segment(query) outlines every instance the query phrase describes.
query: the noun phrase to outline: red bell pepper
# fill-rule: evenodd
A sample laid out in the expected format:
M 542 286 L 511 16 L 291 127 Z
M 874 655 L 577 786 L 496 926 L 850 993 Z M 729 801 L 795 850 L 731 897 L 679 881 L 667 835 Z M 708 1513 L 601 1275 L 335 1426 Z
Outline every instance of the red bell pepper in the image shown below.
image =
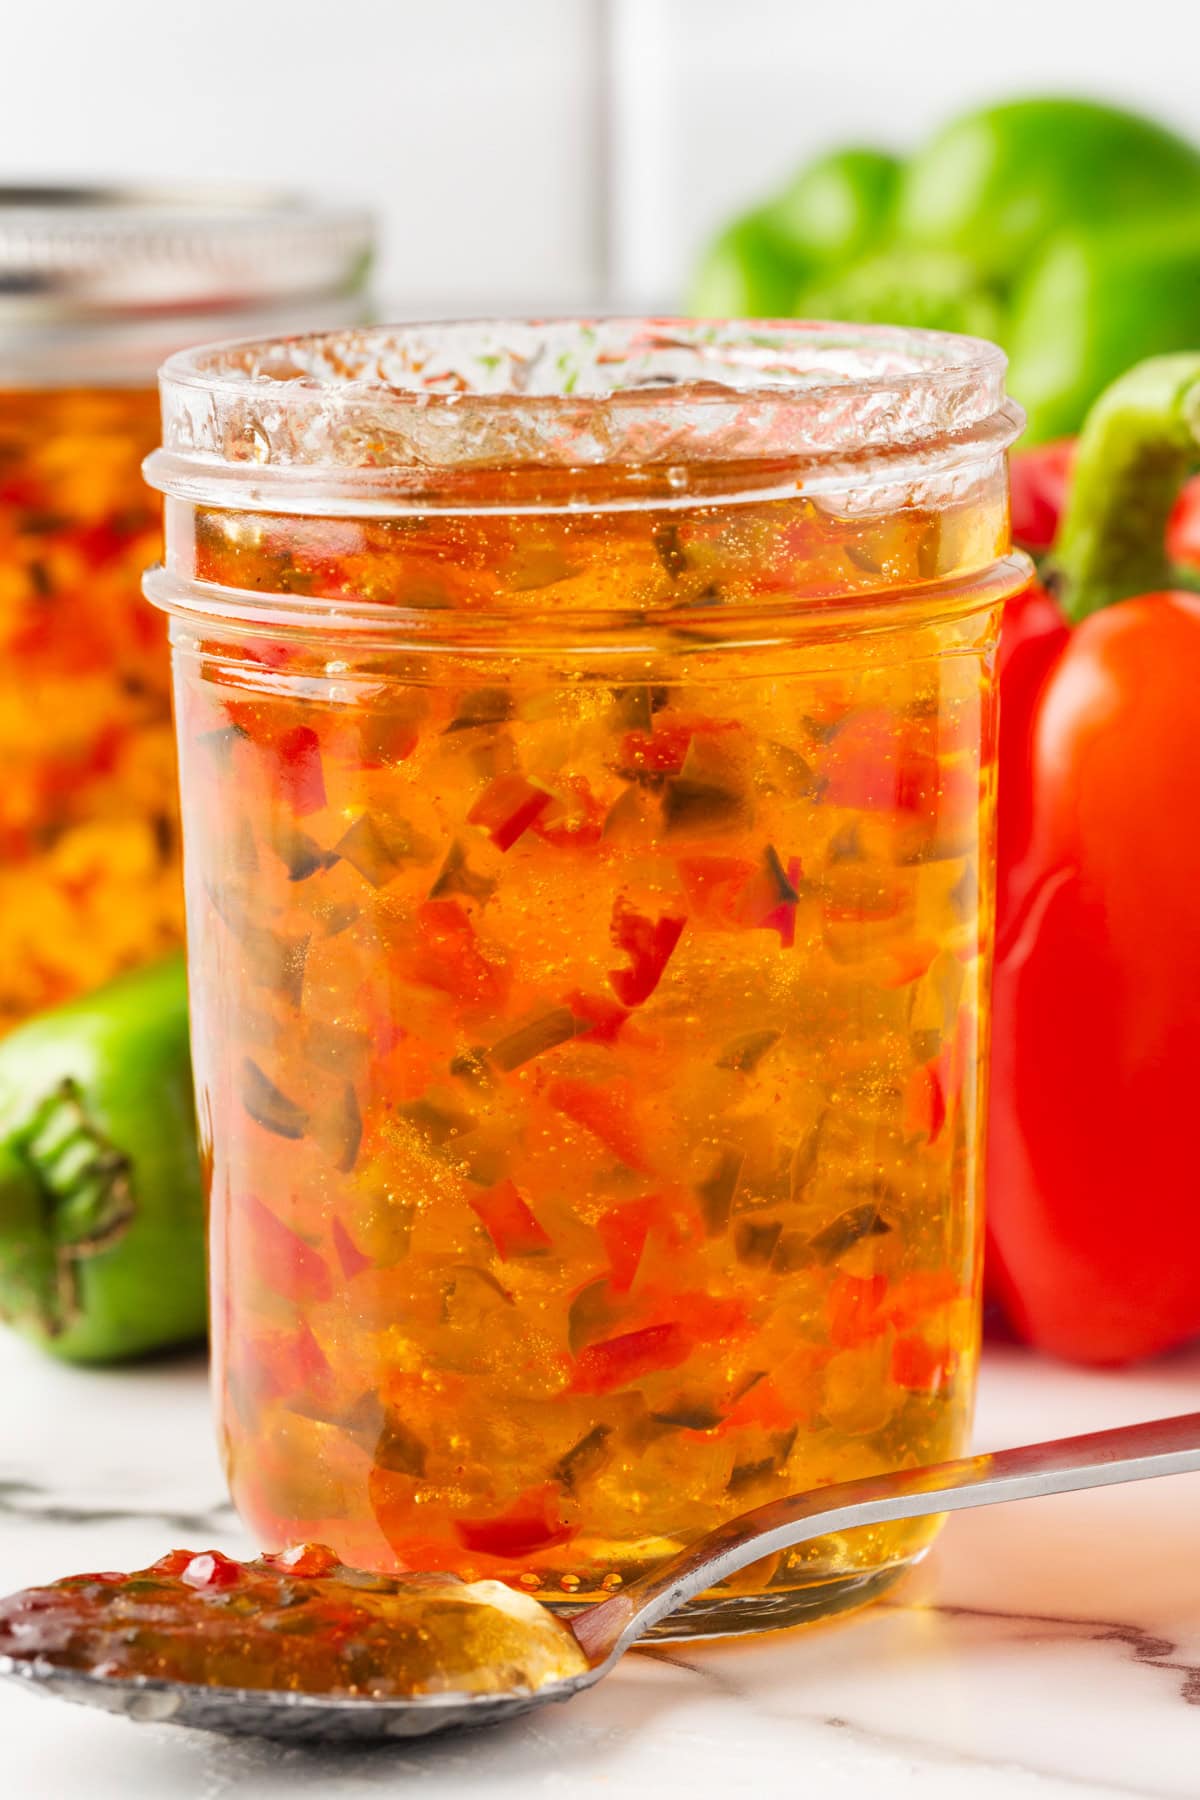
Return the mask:
M 1033 555 L 1042 555 L 1053 546 L 1068 494 L 1076 449 L 1075 439 L 1064 439 L 1041 445 L 1013 457 L 1011 469 L 1011 502 L 1012 534 L 1017 543 Z
M 1166 527 L 1184 479 L 1200 460 L 1200 354 L 1153 359 L 1121 378 L 1095 405 L 1079 441 L 1067 505 L 1044 575 L 1046 584 L 1011 603 L 1002 632 L 998 929 L 994 998 L 988 1221 L 991 1282 L 1018 1333 L 1045 1350 L 1090 1364 L 1120 1363 L 1200 1336 L 1200 1210 L 1192 1112 L 1200 1046 L 1200 760 L 1196 728 L 1200 641 L 1200 600 L 1167 564 Z

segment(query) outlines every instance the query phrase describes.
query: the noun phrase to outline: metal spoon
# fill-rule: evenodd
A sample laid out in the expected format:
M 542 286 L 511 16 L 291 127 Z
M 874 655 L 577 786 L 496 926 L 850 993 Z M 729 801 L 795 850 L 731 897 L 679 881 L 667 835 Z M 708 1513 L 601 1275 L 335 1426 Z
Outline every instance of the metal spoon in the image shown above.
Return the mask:
M 503 1694 L 446 1693 L 380 1701 L 281 1691 L 222 1688 L 150 1678 L 110 1678 L 0 1657 L 0 1673 L 47 1693 L 145 1721 L 294 1741 L 359 1743 L 421 1736 L 449 1728 L 497 1723 L 546 1704 L 568 1699 L 608 1675 L 625 1651 L 658 1622 L 756 1560 L 828 1533 L 955 1510 L 1200 1470 L 1200 1417 L 1198 1413 L 833 1485 L 772 1502 L 730 1521 L 609 1599 L 574 1617 L 569 1624 L 590 1665 L 584 1674 L 539 1688 Z

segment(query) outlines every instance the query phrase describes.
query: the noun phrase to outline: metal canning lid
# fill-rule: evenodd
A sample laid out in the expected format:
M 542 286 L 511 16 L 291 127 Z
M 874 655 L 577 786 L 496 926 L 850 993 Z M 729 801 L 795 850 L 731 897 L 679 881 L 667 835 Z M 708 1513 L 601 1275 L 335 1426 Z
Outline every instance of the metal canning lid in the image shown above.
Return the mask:
M 159 317 L 165 313 L 235 313 L 302 299 L 351 294 L 363 284 L 373 244 L 373 222 L 366 212 L 350 208 L 314 206 L 287 192 L 235 186 L 189 187 L 30 186 L 0 186 L 0 335 L 38 328 Z
M 353 325 L 366 315 L 362 293 L 373 247 L 374 221 L 360 209 L 312 206 L 291 192 L 239 186 L 114 187 L 0 185 L 0 389 L 37 389 L 73 386 L 149 386 L 162 359 L 183 346 L 213 337 Z

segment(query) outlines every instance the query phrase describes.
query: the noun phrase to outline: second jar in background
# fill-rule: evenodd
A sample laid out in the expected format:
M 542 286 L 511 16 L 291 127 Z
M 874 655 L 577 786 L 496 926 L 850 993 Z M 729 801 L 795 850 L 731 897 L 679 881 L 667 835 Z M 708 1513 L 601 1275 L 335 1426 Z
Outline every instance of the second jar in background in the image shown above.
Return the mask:
M 0 1031 L 180 943 L 184 926 L 165 631 L 140 596 L 141 573 L 160 551 L 159 503 L 142 480 L 141 463 L 159 438 L 154 369 L 169 350 L 199 338 L 342 321 L 355 315 L 370 242 L 369 221 L 351 213 L 319 213 L 280 196 L 37 189 L 0 191 L 0 768 Z

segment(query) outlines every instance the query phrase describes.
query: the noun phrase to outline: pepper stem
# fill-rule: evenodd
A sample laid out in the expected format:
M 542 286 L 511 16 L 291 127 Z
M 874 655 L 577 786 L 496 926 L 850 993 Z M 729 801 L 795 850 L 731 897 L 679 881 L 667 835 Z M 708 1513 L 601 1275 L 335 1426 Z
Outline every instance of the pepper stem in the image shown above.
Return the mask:
M 1110 386 L 1091 408 L 1080 436 L 1071 492 L 1048 569 L 1048 580 L 1073 624 L 1113 602 L 1174 586 L 1165 544 L 1167 522 L 1181 486 L 1200 462 L 1200 352 L 1152 358 L 1135 366 Z
M 109 1247 L 127 1231 L 137 1211 L 130 1187 L 128 1159 L 107 1142 L 87 1114 L 76 1084 L 68 1079 L 33 1104 L 21 1125 L 0 1140 L 0 1318 L 34 1319 L 50 1337 L 66 1329 L 78 1314 L 78 1262 Z

